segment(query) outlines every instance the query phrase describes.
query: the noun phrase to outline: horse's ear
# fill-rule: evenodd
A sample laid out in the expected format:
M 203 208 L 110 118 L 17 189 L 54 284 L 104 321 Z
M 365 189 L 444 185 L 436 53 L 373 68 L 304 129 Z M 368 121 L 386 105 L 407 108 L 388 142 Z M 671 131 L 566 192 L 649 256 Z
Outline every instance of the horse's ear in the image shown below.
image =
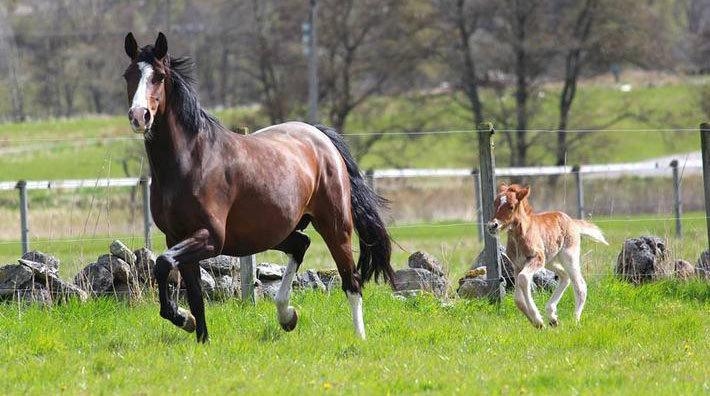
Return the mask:
M 131 31 L 126 35 L 124 43 L 125 52 L 132 60 L 136 58 L 138 52 L 138 48 L 137 43 Z
M 519 189 L 516 193 L 516 198 L 519 200 L 517 201 L 521 201 L 526 198 L 527 198 L 530 192 L 530 186 Z
M 166 55 L 168 50 L 168 46 L 166 36 L 161 32 L 159 32 L 158 36 L 155 43 L 153 52 L 155 56 L 158 60 L 162 60 Z
M 498 193 L 502 193 L 506 191 L 508 188 L 508 186 L 504 183 L 500 183 L 498 187 Z

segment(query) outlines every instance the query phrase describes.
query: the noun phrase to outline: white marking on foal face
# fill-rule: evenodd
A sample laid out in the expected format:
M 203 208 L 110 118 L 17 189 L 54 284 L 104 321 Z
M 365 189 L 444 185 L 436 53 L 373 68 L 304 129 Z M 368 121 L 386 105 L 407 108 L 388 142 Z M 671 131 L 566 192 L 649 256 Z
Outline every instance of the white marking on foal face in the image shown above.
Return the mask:
M 131 109 L 138 108 L 142 108 L 149 109 L 147 94 L 148 84 L 151 80 L 154 71 L 151 65 L 145 62 L 138 62 L 138 66 L 141 73 L 141 75 L 139 83 L 133 98 L 132 100 Z
M 505 194 L 501 194 L 499 197 L 500 199 L 500 203 L 497 209 L 498 210 L 500 210 L 507 202 L 507 197 Z

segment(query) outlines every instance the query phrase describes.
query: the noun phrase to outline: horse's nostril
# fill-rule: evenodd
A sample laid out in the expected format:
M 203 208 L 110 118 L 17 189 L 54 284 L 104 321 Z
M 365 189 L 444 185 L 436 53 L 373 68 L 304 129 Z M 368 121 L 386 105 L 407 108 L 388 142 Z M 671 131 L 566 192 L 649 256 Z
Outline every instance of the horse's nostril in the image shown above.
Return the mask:
M 146 124 L 148 124 L 150 120 L 151 116 L 149 111 L 146 111 L 144 114 L 144 120 Z
M 135 128 L 139 128 L 139 124 L 138 120 L 134 119 L 133 118 L 132 123 Z

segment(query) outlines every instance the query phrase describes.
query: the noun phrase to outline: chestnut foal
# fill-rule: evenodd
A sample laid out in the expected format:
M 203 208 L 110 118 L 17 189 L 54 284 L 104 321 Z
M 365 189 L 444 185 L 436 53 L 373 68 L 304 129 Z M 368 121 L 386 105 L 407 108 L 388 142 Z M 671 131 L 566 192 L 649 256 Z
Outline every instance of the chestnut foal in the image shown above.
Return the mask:
M 522 187 L 516 184 L 508 185 L 502 184 L 499 188 L 494 204 L 496 209 L 494 217 L 487 225 L 488 232 L 494 235 L 502 229 L 508 229 L 507 253 L 517 273 L 514 296 L 516 305 L 527 317 L 534 326 L 539 328 L 543 327 L 543 320 L 531 296 L 531 287 L 533 274 L 544 267 L 551 269 L 559 276 L 559 284 L 547 304 L 546 309 L 549 324 L 554 327 L 558 325 L 557 306 L 563 293 L 571 281 L 575 294 L 575 319 L 579 322 L 586 298 L 587 292 L 586 283 L 582 276 L 580 264 L 580 243 L 581 235 L 586 235 L 598 242 L 608 245 L 600 229 L 587 221 L 573 219 L 565 213 L 558 211 L 535 213 L 528 201 L 530 187 Z

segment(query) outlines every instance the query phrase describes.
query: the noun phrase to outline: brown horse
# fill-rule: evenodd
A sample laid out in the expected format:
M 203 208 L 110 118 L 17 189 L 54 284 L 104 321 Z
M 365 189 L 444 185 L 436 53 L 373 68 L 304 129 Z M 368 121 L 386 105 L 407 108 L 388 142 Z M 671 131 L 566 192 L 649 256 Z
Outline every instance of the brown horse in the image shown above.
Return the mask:
M 271 249 L 287 253 L 289 260 L 276 300 L 278 319 L 283 329 L 289 331 L 295 328 L 299 316 L 289 302 L 292 281 L 310 243 L 309 239 L 302 231 L 310 222 L 324 239 L 342 277 L 342 287 L 350 303 L 355 330 L 358 336 L 365 339 L 361 287 L 364 282 L 381 276 L 391 283 L 393 272 L 390 262 L 391 245 L 388 233 L 378 213 L 378 205 L 385 203 L 367 185 L 341 136 L 333 130 L 298 122 L 292 122 L 271 126 L 246 136 L 231 132 L 201 108 L 189 73 L 191 64 L 188 58 L 171 58 L 167 53 L 167 38 L 160 32 L 155 43 L 140 48 L 130 32 L 125 39 L 125 50 L 131 61 L 125 73 L 130 108 L 128 115 L 133 130 L 144 135 L 145 145 L 151 168 L 151 210 L 155 224 L 165 233 L 168 250 L 156 259 L 156 277 L 159 288 L 160 316 L 190 332 L 195 330 L 198 342 L 208 341 L 198 261 L 218 255 L 245 256 Z M 168 274 L 177 268 L 186 284 L 190 312 L 178 307 L 168 289 Z M 359 235 L 360 258 L 355 268 L 350 241 L 353 227 Z
M 516 276 L 514 300 L 517 306 L 526 316 L 535 327 L 543 328 L 543 320 L 531 296 L 531 287 L 533 274 L 544 267 L 548 267 L 558 275 L 560 280 L 556 289 L 545 307 L 550 326 L 558 325 L 557 305 L 571 281 L 575 294 L 575 318 L 578 323 L 586 301 L 587 287 L 581 271 L 580 254 L 581 235 L 586 235 L 598 242 L 608 245 L 600 229 L 593 224 L 582 220 L 573 219 L 563 212 L 558 211 L 535 213 L 528 201 L 530 187 L 522 187 L 516 184 L 509 185 L 501 184 L 494 202 L 496 209 L 493 219 L 487 224 L 487 229 L 492 235 L 502 230 L 508 229 L 508 238 L 506 251 L 513 264 Z

